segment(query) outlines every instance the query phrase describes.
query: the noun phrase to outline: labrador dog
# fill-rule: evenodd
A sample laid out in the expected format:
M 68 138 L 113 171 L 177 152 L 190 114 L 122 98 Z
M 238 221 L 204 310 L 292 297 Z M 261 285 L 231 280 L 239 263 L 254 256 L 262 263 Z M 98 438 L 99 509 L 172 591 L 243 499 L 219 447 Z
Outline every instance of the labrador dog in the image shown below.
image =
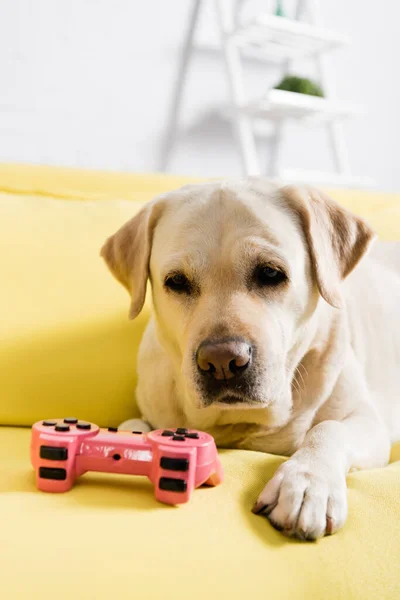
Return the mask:
M 274 527 L 300 539 L 315 539 L 341 529 L 347 514 L 346 474 L 351 470 L 379 467 L 388 463 L 391 443 L 400 437 L 400 244 L 378 244 L 365 256 L 375 235 L 365 221 L 345 210 L 322 192 L 306 187 L 282 186 L 258 178 L 240 181 L 211 183 L 187 186 L 156 198 L 106 241 L 101 253 L 111 272 L 131 295 L 130 318 L 135 319 L 144 305 L 148 278 L 152 288 L 154 313 L 144 335 L 139 352 L 137 400 L 144 420 L 154 428 L 185 426 L 211 432 L 220 447 L 249 449 L 289 456 L 261 493 L 252 511 L 266 515 Z

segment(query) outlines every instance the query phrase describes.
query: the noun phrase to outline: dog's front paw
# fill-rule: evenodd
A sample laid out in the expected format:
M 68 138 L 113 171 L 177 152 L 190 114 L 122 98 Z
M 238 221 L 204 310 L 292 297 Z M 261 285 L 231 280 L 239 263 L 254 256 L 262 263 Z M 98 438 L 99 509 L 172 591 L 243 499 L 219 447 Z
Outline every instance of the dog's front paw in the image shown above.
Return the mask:
M 130 419 L 120 424 L 119 429 L 123 431 L 140 431 L 144 433 L 150 432 L 151 428 L 149 424 L 143 420 L 141 419 Z
M 303 540 L 314 540 L 325 535 L 334 533 L 343 526 L 347 516 L 347 492 L 345 476 L 337 467 L 318 461 L 313 461 L 306 457 L 294 456 L 280 467 L 261 493 L 253 509 L 253 513 L 266 515 L 274 527 L 286 535 L 296 537 Z

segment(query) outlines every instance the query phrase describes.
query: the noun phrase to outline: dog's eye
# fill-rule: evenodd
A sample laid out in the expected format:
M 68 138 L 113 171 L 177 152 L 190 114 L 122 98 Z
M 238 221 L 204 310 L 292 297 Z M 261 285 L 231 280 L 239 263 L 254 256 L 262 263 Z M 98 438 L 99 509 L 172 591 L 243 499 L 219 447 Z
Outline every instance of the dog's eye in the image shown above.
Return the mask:
M 190 287 L 191 289 L 190 283 L 186 276 L 182 273 L 175 273 L 175 274 L 168 276 L 165 281 L 165 286 L 170 289 L 176 292 L 186 293 L 186 294 L 190 293 Z
M 271 266 L 261 265 L 256 268 L 255 274 L 255 278 L 257 282 L 260 286 L 275 286 L 281 283 L 287 279 L 286 275 L 281 271 Z

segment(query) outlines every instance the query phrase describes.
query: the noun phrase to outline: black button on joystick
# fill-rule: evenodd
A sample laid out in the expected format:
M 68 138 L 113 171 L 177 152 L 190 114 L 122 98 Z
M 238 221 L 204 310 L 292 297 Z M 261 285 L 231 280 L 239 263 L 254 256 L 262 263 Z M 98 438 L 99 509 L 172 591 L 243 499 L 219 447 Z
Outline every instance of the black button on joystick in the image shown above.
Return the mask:
M 187 434 L 188 432 L 189 431 L 185 428 L 177 428 L 176 430 L 176 434 L 183 435 Z
M 62 447 L 57 447 L 41 445 L 40 448 L 40 458 L 47 459 L 45 460 L 50 460 L 63 461 L 68 459 L 68 448 Z
M 175 435 L 173 431 L 169 430 L 164 430 L 161 435 L 165 437 L 171 437 Z
M 187 483 L 185 480 L 172 478 L 161 477 L 159 481 L 159 487 L 161 490 L 181 492 L 185 492 L 187 489 Z
M 42 425 L 47 427 L 54 426 L 58 423 L 57 422 L 53 420 L 47 420 L 42 422 Z
M 179 435 L 174 435 L 172 438 L 173 441 L 185 441 L 185 436 Z
M 186 436 L 187 438 L 192 439 L 199 439 L 199 434 L 197 433 L 187 433 Z
M 188 459 L 182 458 L 161 457 L 160 462 L 160 467 L 166 470 L 179 471 L 188 471 L 189 467 L 189 463 Z
M 67 479 L 67 473 L 65 469 L 59 468 L 40 467 L 39 470 L 39 477 L 45 479 L 57 480 L 61 480 L 62 481 Z
M 76 426 L 78 428 L 76 429 L 86 430 L 90 430 L 91 428 L 91 424 L 86 422 L 78 422 Z
M 69 425 L 65 424 L 57 424 L 55 427 L 55 431 L 60 432 L 66 432 L 70 431 L 70 429 Z
M 118 428 L 114 427 L 108 427 L 108 431 L 111 432 L 118 432 Z
M 73 425 L 78 423 L 78 419 L 77 418 L 69 417 L 64 419 L 64 423 Z

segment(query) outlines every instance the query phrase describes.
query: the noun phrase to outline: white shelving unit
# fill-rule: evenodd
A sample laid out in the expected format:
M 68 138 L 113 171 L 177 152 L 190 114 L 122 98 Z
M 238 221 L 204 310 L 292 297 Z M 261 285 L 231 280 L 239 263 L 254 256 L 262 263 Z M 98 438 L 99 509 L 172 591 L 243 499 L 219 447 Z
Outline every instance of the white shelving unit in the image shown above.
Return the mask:
M 255 137 L 255 122 L 266 121 L 274 124 L 269 175 L 286 181 L 318 183 L 336 185 L 370 186 L 374 183 L 369 177 L 356 177 L 351 175 L 342 123 L 346 119 L 363 111 L 360 106 L 351 106 L 329 99 L 270 88 L 261 98 L 249 99 L 246 90 L 242 57 L 247 53 L 278 62 L 282 68 L 282 77 L 289 72 L 292 61 L 296 59 L 308 59 L 314 63 L 318 80 L 326 91 L 325 75 L 321 59 L 324 54 L 351 42 L 346 36 L 318 27 L 318 9 L 317 0 L 298 0 L 295 20 L 273 15 L 260 15 L 245 23 L 237 23 L 234 0 L 213 0 L 215 9 L 220 41 L 219 49 L 223 57 L 230 95 L 230 106 L 222 110 L 223 114 L 228 114 L 232 122 L 241 158 L 244 175 L 263 175 L 257 151 Z M 331 173 L 285 168 L 281 165 L 280 152 L 286 122 L 294 119 L 305 125 L 322 125 L 326 126 L 336 172 Z M 192 11 L 180 62 L 170 113 L 168 127 L 160 159 L 160 170 L 166 170 L 175 141 L 185 80 L 193 47 L 194 36 L 202 0 L 193 0 Z M 303 11 L 307 11 L 309 22 L 299 21 Z
M 319 97 L 275 89 L 271 89 L 260 99 L 243 105 L 238 107 L 238 109 L 256 118 L 275 119 L 288 119 L 307 120 L 308 123 L 313 121 L 320 122 L 328 122 L 339 118 L 343 119 L 361 111 L 358 107 L 341 104 Z
M 229 36 L 240 47 L 251 47 L 258 50 L 268 58 L 291 59 L 306 58 L 315 56 L 350 43 L 349 37 L 316 27 L 316 26 L 282 17 L 270 15 L 261 15 L 246 24 L 236 28 Z

